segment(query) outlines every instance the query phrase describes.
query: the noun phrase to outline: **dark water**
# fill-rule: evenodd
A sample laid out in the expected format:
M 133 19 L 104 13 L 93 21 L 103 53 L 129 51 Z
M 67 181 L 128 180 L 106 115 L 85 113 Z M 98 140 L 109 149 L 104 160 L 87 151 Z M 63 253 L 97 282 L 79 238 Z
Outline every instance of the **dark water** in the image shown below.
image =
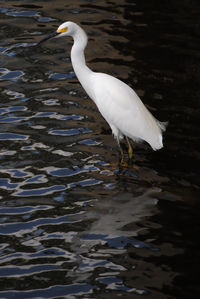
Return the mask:
M 0 14 L 1 33 L 0 48 L 0 219 L 0 298 L 136 298 L 142 297 L 155 299 L 174 298 L 198 298 L 200 294 L 199 209 L 198 161 L 199 113 L 200 37 L 198 1 L 94 1 L 1 1 Z M 140 170 L 130 167 L 120 172 L 117 165 L 118 157 L 116 144 L 107 125 L 92 102 L 86 96 L 75 77 L 70 61 L 71 40 L 53 40 L 39 46 L 34 46 L 45 34 L 51 33 L 66 19 L 80 23 L 89 34 L 89 43 L 86 53 L 88 63 L 93 70 L 109 73 L 120 78 L 133 87 L 148 107 L 160 121 L 170 121 L 164 140 L 165 148 L 155 153 L 145 144 L 135 146 L 135 163 Z

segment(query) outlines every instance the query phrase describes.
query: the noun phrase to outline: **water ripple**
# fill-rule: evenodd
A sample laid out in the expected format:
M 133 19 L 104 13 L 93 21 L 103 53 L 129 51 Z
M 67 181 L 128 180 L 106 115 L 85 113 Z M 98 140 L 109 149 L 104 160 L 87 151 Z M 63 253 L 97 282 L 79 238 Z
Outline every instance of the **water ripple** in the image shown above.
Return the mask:
M 26 140 L 30 137 L 28 135 L 24 135 L 12 133 L 6 132 L 8 133 L 0 133 L 0 140 Z
M 7 15 L 15 17 L 37 17 L 39 16 L 39 12 L 31 10 L 29 12 L 28 10 L 22 11 L 18 11 L 15 9 L 11 9 L 13 10 L 8 10 L 10 11 L 6 12 Z
M 85 118 L 82 116 L 73 114 L 71 115 L 65 115 L 59 114 L 56 112 L 39 112 L 34 116 L 32 117 L 39 118 L 45 118 L 43 117 L 47 118 L 61 120 L 82 120 Z
M 16 99 L 20 99 L 25 98 L 25 94 L 12 90 L 8 89 L 6 89 L 2 92 L 5 94 L 9 96 L 11 100 Z M 23 106 L 15 106 L 13 107 L 14 106 L 10 107 L 11 109 L 15 107 L 19 109 L 21 109 L 18 107 L 24 108 L 21 110 L 14 110 L 17 111 L 23 111 L 27 110 L 27 107 Z
M 88 241 L 92 241 L 95 243 L 102 243 L 107 244 L 110 248 L 114 248 L 121 249 L 125 248 L 125 247 L 130 245 L 137 248 L 150 248 L 152 247 L 148 244 L 147 243 L 132 239 L 126 237 L 118 236 L 107 235 L 99 234 L 88 234 L 88 235 L 83 237 L 83 240 Z
M 103 181 L 97 179 L 91 178 L 90 178 L 74 183 L 72 184 L 74 184 L 78 186 L 78 185 L 82 187 L 87 187 L 97 185 L 103 183 Z
M 35 10 L 24 10 L 13 8 L 6 8 L 0 7 L 0 12 L 6 14 L 7 16 L 19 18 L 19 17 L 30 18 L 35 18 L 40 22 L 45 23 L 55 21 L 55 18 L 47 17 L 43 17 L 39 11 Z
M 51 208 L 51 206 L 43 205 L 39 205 L 35 206 L 28 206 L 16 207 L 6 208 L 8 207 L 0 208 L 0 214 L 9 215 L 19 215 L 27 213 L 31 213 L 38 210 L 38 209 L 41 210 L 46 210 Z
M 44 196 L 52 194 L 56 192 L 58 192 L 66 190 L 68 188 L 64 185 L 54 185 L 54 186 L 39 188 L 23 190 L 24 189 L 18 189 L 18 191 L 14 193 L 13 192 L 13 196 L 23 197 L 36 196 Z M 16 185 L 15 188 L 17 187 Z
M 61 177 L 72 176 L 77 175 L 86 172 L 100 171 L 98 170 L 100 169 L 92 165 L 88 165 L 81 168 L 77 167 L 79 166 L 74 166 L 74 169 L 65 168 L 47 167 L 42 169 L 40 169 L 45 171 L 49 174 L 53 176 Z
M 133 293 L 139 295 L 148 295 L 148 292 L 145 290 L 134 288 L 130 288 L 124 285 L 123 280 L 114 276 L 104 276 L 106 277 L 101 277 L 96 279 L 98 282 L 105 285 L 107 290 L 124 291 L 129 293 Z
M 3 150 L 3 148 L 0 152 L 0 155 L 1 157 L 6 156 L 12 156 L 16 154 L 18 152 L 14 150 Z
M 17 49 L 30 47 L 34 45 L 34 43 L 27 43 L 23 42 L 25 43 L 16 43 L 9 46 L 4 47 L 0 47 L 0 51 L 1 55 L 9 56 L 11 57 L 17 54 L 17 51 L 13 49 Z
M 82 256 L 82 262 L 76 271 L 78 273 L 80 273 L 91 272 L 95 270 L 93 269 L 102 268 L 102 267 L 108 270 L 117 271 L 126 271 L 126 268 L 120 265 L 118 265 L 114 263 L 107 260 L 96 259 L 92 259 L 88 258 Z
M 50 106 L 60 105 L 58 101 L 58 99 L 47 99 L 49 100 L 45 100 L 44 103 L 45 105 Z
M 24 263 L 29 264 L 27 263 L 32 264 L 38 262 L 38 258 L 42 259 L 43 260 L 42 264 L 46 264 L 47 262 L 52 263 L 55 258 L 58 262 L 58 258 L 60 266 L 62 263 L 60 262 L 67 262 L 69 263 L 77 261 L 77 256 L 74 254 L 65 250 L 55 247 L 50 248 L 52 249 L 45 249 L 39 250 L 35 253 L 27 253 L 21 252 L 10 254 L 9 254 L 5 257 L 0 258 L 0 262 L 2 266 L 8 262 L 8 261 L 12 261 L 14 265 L 16 261 L 22 260 L 23 262 Z M 30 245 L 30 243 L 22 242 L 22 245 Z M 30 269 L 30 275 L 32 271 Z M 0 276 L 4 276 L 1 274 L 0 272 Z M 5 269 L 7 268 L 6 266 Z
M 80 134 L 85 134 L 90 133 L 93 131 L 87 128 L 75 128 L 73 129 L 57 130 L 50 130 L 49 133 L 51 135 L 69 136 L 79 135 Z
M 73 72 L 69 72 L 71 73 L 54 73 L 49 75 L 49 78 L 52 79 L 57 80 L 61 80 L 70 79 L 75 77 L 75 73 Z
M 49 150 L 49 146 L 46 145 L 42 143 L 34 143 L 31 145 L 27 145 L 22 147 L 21 149 L 24 151 L 30 151 L 28 150 L 33 151 L 34 151 L 38 149 L 42 149 Z M 44 128 L 40 128 L 38 129 L 42 129 Z
M 36 184 L 40 183 L 39 184 L 48 182 L 48 179 L 43 175 L 38 175 L 34 176 L 28 179 L 23 182 L 23 185 L 30 184 Z
M 23 299 L 32 298 L 56 298 L 59 293 L 59 297 L 70 296 L 82 296 L 93 293 L 93 290 L 97 288 L 98 287 L 85 283 L 73 283 L 75 284 L 63 285 L 55 285 L 45 289 L 39 289 L 28 291 L 18 291 L 16 290 L 4 292 L 0 292 L 0 296 L 4 298 L 12 298 L 16 299 L 19 298 Z
M 13 81 L 17 82 L 19 78 L 20 79 L 24 74 L 24 72 L 19 70 L 11 71 L 5 68 L 1 68 L 0 71 L 1 75 L 0 76 L 0 81 L 4 81 L 8 80 L 9 81 Z
M 92 139 L 85 139 L 78 142 L 78 143 L 82 145 L 92 146 L 96 146 L 101 144 L 103 142 L 98 142 Z
M 80 222 L 80 220 L 72 220 L 71 217 L 69 221 L 67 215 L 65 215 L 63 216 L 52 218 L 38 218 L 35 220 L 24 222 L 10 223 L 2 224 L 0 227 L 0 234 L 5 235 L 9 235 L 16 234 L 17 236 L 21 236 L 28 233 L 28 232 L 32 232 L 38 228 L 39 226 L 48 225 L 55 225 L 67 223 L 73 223 Z
M 36 239 L 40 242 L 46 240 L 56 240 L 54 239 L 58 240 L 61 239 L 59 240 L 64 240 L 66 244 L 67 243 L 72 243 L 72 242 L 74 238 L 77 234 L 77 232 L 72 231 L 66 232 L 62 232 L 56 231 L 58 232 L 51 233 L 47 233 L 44 235 L 38 236 Z
M 74 155 L 74 153 L 73 152 L 65 151 L 58 149 L 51 152 L 54 154 L 55 154 L 66 157 L 70 157 Z
M 0 278 L 1 277 L 10 277 L 8 276 L 16 277 L 28 275 L 37 274 L 44 271 L 51 271 L 53 270 L 60 269 L 60 262 L 53 264 L 32 265 L 26 266 L 13 266 L 15 267 L 9 266 L 1 266 Z M 59 265 L 56 265 L 57 264 Z
M 0 178 L 0 187 L 1 189 L 10 190 L 14 190 L 18 188 L 19 186 L 19 184 L 15 183 L 11 183 L 10 179 L 2 178 Z
M 26 170 L 27 168 L 27 167 L 23 169 L 0 169 L 0 172 L 3 173 L 9 174 L 11 177 L 16 178 L 24 178 L 32 176 L 34 174 L 31 172 Z
M 8 117 L 1 119 L 0 118 L 0 123 L 12 123 L 19 122 L 29 119 L 25 117 L 20 117 L 8 116 Z
M 26 111 L 28 110 L 27 107 L 23 106 L 9 106 L 11 107 L 1 108 L 0 109 L 0 115 L 3 115 L 7 113 L 20 112 Z M 12 95 L 14 95 L 13 99 L 18 96 L 16 94 L 15 92 L 15 96 L 13 92 Z M 21 96 L 20 97 L 21 99 Z

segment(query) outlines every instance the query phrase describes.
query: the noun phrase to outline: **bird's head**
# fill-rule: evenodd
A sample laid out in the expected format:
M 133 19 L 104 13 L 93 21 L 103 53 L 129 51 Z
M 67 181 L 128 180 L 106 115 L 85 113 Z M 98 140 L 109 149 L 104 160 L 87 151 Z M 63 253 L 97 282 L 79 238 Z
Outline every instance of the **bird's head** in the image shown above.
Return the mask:
M 76 30 L 77 24 L 76 24 L 72 22 L 69 21 L 65 22 L 59 26 L 56 32 L 58 34 L 56 35 L 60 37 L 63 36 L 72 36 L 74 35 Z
M 38 44 L 40 44 L 45 41 L 52 38 L 59 37 L 70 36 L 74 36 L 75 32 L 76 32 L 76 28 L 78 25 L 72 22 L 68 21 L 66 22 L 65 22 L 59 26 L 57 30 L 44 38 L 41 41 L 40 40 Z

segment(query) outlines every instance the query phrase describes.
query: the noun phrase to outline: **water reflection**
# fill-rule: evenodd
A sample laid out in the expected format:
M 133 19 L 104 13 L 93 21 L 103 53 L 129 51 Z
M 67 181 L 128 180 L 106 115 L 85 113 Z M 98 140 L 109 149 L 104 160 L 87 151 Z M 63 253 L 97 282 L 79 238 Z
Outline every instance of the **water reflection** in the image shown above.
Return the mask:
M 6 133 L 0 133 L 0 140 L 27 140 L 29 136 L 21 135 L 13 133 L 8 132 Z
M 198 96 L 198 36 L 196 29 L 197 12 L 188 14 L 192 7 L 186 2 L 179 3 L 175 0 L 170 7 L 165 2 L 155 8 L 151 2 L 118 1 L 114 3 L 102 1 L 58 1 L 49 3 L 38 1 L 37 5 L 21 1 L 2 1 L 0 9 L 2 32 L 0 53 L 0 197 L 0 298 L 53 298 L 57 297 L 82 298 L 94 298 L 103 296 L 110 299 L 120 296 L 127 299 L 145 295 L 149 298 L 197 298 L 199 289 L 197 280 L 198 254 L 196 244 L 199 234 L 198 196 L 199 192 L 197 171 L 199 154 L 197 148 L 198 108 L 196 100 Z M 86 51 L 87 62 L 93 70 L 109 73 L 124 80 L 133 87 L 152 111 L 162 119 L 170 119 L 170 124 L 166 135 L 165 148 L 153 154 L 144 144 L 135 146 L 135 163 L 139 168 L 118 169 L 116 145 L 105 122 L 77 82 L 69 58 L 71 42 L 63 40 L 51 41 L 40 47 L 35 46 L 41 36 L 55 29 L 61 23 L 66 20 L 66 15 L 69 20 L 81 23 L 89 34 L 89 44 Z
M 0 79 L 1 80 L 3 81 L 4 80 L 16 81 L 21 78 L 24 74 L 23 72 L 19 70 L 15 71 L 11 71 L 5 68 L 1 68 L 0 71 L 1 74 Z
M 44 288 L 36 290 L 30 291 L 16 291 L 14 297 L 12 298 L 28 298 L 35 298 L 39 296 L 45 298 L 55 298 L 59 293 L 59 296 L 71 296 L 73 295 L 78 296 L 82 296 L 91 294 L 95 288 L 94 286 L 85 283 L 80 284 L 76 283 L 78 284 L 73 284 L 65 286 L 63 285 L 59 285 L 53 286 L 49 288 Z M 2 292 L 2 296 L 9 298 L 11 296 L 13 296 L 13 292 Z

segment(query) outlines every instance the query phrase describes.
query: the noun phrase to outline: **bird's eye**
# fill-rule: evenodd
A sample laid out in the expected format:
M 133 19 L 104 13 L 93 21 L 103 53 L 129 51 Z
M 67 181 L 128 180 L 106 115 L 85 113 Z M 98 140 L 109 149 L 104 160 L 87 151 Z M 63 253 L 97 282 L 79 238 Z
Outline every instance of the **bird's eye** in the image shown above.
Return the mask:
M 62 33 L 67 32 L 68 28 L 69 27 L 64 27 L 66 28 L 59 29 L 58 28 L 57 33 Z

